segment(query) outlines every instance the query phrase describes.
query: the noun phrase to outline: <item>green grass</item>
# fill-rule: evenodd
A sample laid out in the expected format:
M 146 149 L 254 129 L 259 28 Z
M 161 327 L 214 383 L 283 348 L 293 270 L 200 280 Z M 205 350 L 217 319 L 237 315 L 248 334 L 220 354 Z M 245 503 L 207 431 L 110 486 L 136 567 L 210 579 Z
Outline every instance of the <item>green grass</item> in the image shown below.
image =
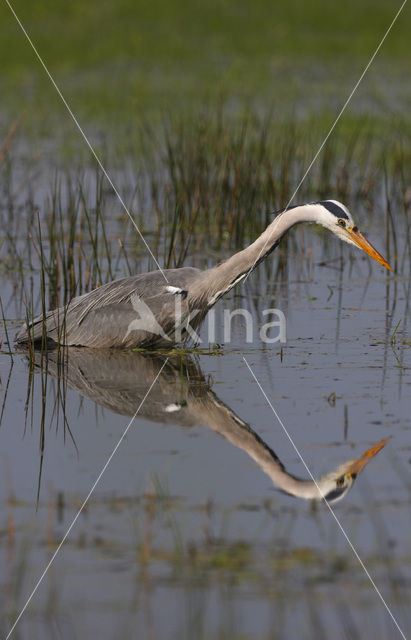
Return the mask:
M 24 0 L 15 0 L 13 6 L 71 106 L 90 121 L 108 123 L 111 129 L 120 128 L 137 113 L 191 113 L 206 101 L 214 105 L 221 97 L 229 101 L 234 112 L 240 104 L 259 110 L 271 107 L 288 113 L 290 109 L 316 111 L 319 105 L 327 104 L 334 109 L 347 96 L 389 25 L 399 6 L 380 0 L 356 2 L 333 3 L 323 0 L 275 2 L 260 0 L 251 4 L 248 0 L 172 2 L 157 0 L 150 2 L 124 0 L 117 2 L 44 1 L 34 4 Z M 6 4 L 0 5 L 0 55 L 3 62 L 0 77 L 4 106 L 19 113 L 25 111 L 34 128 L 40 124 L 50 133 L 54 123 L 52 115 L 64 113 L 59 99 Z M 372 96 L 373 110 L 379 109 L 385 114 L 401 107 L 403 77 L 407 67 L 410 12 L 406 7 L 389 36 L 352 106 L 359 110 Z

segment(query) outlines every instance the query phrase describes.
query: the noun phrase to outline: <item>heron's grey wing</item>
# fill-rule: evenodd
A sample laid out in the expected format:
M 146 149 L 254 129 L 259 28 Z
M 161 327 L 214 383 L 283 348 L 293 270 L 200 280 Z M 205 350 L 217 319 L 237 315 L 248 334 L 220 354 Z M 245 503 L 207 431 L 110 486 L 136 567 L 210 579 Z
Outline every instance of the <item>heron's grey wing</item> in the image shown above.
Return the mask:
M 160 315 L 166 316 L 167 305 L 174 306 L 174 297 L 179 290 L 185 292 L 192 282 L 196 280 L 202 272 L 197 269 L 187 267 L 185 268 L 152 272 L 129 277 L 108 283 L 90 292 L 74 298 L 67 306 L 56 309 L 34 319 L 30 326 L 30 337 L 36 341 L 41 339 L 45 327 L 47 337 L 56 342 L 72 345 L 103 347 L 123 347 L 149 344 L 153 338 L 153 332 L 142 332 L 137 335 L 134 327 L 138 317 L 133 302 L 140 300 L 148 302 L 154 318 Z M 27 342 L 27 327 L 23 326 L 16 336 L 16 342 Z

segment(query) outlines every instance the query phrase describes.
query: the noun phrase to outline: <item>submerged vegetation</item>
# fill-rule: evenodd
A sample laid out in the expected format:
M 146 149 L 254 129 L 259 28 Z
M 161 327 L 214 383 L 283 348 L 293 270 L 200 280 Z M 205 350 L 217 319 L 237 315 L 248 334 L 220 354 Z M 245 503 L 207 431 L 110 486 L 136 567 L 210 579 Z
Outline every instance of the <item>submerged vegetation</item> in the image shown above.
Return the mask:
M 154 628 L 160 637 L 192 638 L 194 629 L 197 638 L 242 638 L 245 614 L 254 631 L 246 637 L 276 638 L 289 635 L 290 621 L 298 607 L 309 610 L 312 617 L 304 625 L 306 638 L 327 637 L 323 624 L 331 624 L 335 638 L 349 638 L 358 638 L 378 633 L 378 638 L 392 638 L 392 629 L 386 624 L 378 628 L 380 614 L 361 568 L 347 551 L 335 546 L 330 519 L 312 511 L 305 516 L 315 533 L 316 542 L 294 543 L 291 537 L 300 524 L 301 515 L 293 509 L 284 509 L 276 498 L 233 504 L 229 509 L 212 500 L 193 505 L 170 493 L 165 479 L 152 476 L 145 490 L 137 490 L 135 496 L 110 494 L 94 497 L 88 506 L 87 515 L 67 542 L 58 575 L 51 574 L 21 623 L 21 634 L 41 628 L 41 618 L 51 619 L 72 631 L 89 628 L 87 621 L 96 593 L 82 591 L 79 599 L 79 565 L 99 567 L 98 575 L 105 585 L 105 594 L 110 600 L 98 613 L 108 624 L 121 618 L 123 628 L 127 624 L 153 634 Z M 1 628 L 5 636 L 19 612 L 26 584 L 35 581 L 44 564 L 44 554 L 38 552 L 29 542 L 35 537 L 50 555 L 56 550 L 64 531 L 64 525 L 79 509 L 79 501 L 71 500 L 64 494 L 50 492 L 48 500 L 40 504 L 38 522 L 21 535 L 18 523 L 30 506 L 11 494 L 7 502 L 8 522 L 0 535 L 7 552 L 4 557 L 8 568 L 7 593 L 1 604 Z M 376 542 L 369 545 L 362 559 L 373 576 L 388 576 L 384 595 L 397 614 L 407 615 L 407 585 L 387 552 L 382 554 L 380 537 L 384 538 L 383 504 L 373 499 L 370 505 L 376 514 Z M 173 624 L 164 635 L 158 597 L 164 590 L 175 609 Z M 252 538 L 240 534 L 238 522 L 246 523 L 255 532 Z M 345 522 L 355 529 L 357 514 L 347 512 Z M 409 551 L 401 557 L 402 567 L 410 562 Z M 111 524 L 109 528 L 101 528 L 102 516 Z M 42 637 L 53 637 L 46 627 Z M 217 597 L 221 603 L 216 606 L 212 601 Z

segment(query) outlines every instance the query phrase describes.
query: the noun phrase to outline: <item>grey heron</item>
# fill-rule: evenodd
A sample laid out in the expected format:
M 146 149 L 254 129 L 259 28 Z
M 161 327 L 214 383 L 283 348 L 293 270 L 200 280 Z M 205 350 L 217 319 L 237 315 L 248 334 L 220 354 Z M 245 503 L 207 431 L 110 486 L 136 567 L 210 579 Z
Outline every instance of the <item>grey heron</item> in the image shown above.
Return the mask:
M 211 430 L 248 455 L 269 478 L 275 487 L 284 493 L 301 499 L 318 501 L 324 498 L 329 502 L 335 502 L 345 497 L 364 468 L 386 444 L 389 438 L 380 441 L 360 456 L 342 463 L 334 469 L 316 479 L 303 479 L 288 472 L 273 450 L 252 427 L 241 418 L 215 394 L 203 374 L 197 361 L 187 355 L 163 357 L 150 353 L 107 349 L 93 350 L 71 347 L 66 349 L 34 352 L 35 367 L 45 369 L 50 375 L 59 379 L 64 389 L 68 387 L 96 403 L 117 414 L 133 416 L 140 406 L 138 419 L 190 428 L 201 425 Z M 146 391 L 155 382 L 148 396 Z
M 389 264 L 359 231 L 348 208 L 333 199 L 290 207 L 278 213 L 262 234 L 249 246 L 213 267 L 204 271 L 191 267 L 153 271 L 113 281 L 73 299 L 67 306 L 53 310 L 22 327 L 15 337 L 17 343 L 37 342 L 45 338 L 53 342 L 68 345 L 107 348 L 169 348 L 188 338 L 188 326 L 194 330 L 200 326 L 210 308 L 225 294 L 242 281 L 277 247 L 281 239 L 291 228 L 300 223 L 316 223 L 327 229 L 341 240 L 358 247 L 389 270 Z

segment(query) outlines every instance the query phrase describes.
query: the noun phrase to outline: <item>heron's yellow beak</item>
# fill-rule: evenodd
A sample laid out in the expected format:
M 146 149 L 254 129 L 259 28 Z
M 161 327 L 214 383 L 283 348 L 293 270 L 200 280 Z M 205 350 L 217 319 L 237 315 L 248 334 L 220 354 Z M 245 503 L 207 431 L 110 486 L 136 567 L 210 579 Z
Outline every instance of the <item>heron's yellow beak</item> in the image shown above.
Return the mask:
M 390 438 L 390 436 L 378 442 L 376 445 L 375 445 L 369 449 L 357 460 L 353 461 L 348 470 L 347 471 L 349 474 L 356 475 L 361 472 L 370 461 L 387 443 Z
M 352 242 L 366 253 L 372 258 L 385 267 L 389 270 L 392 270 L 389 264 L 383 257 L 359 231 L 355 227 L 351 229 L 347 229 L 347 232 Z

